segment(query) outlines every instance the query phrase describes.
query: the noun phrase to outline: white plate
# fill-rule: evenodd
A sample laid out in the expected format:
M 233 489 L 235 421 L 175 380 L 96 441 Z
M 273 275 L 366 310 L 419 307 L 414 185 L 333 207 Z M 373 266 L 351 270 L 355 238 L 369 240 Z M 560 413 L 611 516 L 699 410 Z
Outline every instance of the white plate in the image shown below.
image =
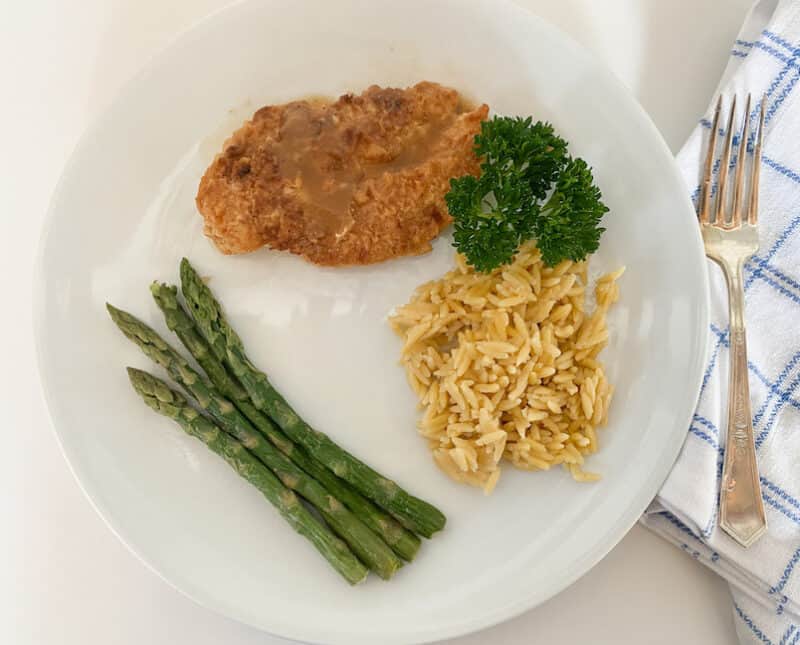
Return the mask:
M 490 1 L 264 1 L 241 2 L 192 28 L 144 70 L 82 139 L 56 192 L 43 238 L 35 297 L 40 368 L 53 423 L 73 471 L 102 516 L 129 547 L 174 586 L 207 607 L 287 638 L 340 643 L 405 643 L 455 636 L 499 622 L 549 598 L 588 570 L 624 535 L 656 492 L 680 449 L 699 388 L 707 316 L 705 264 L 690 202 L 670 154 L 645 114 L 614 78 L 557 31 L 510 3 Z M 396 363 L 399 345 L 384 322 L 390 308 L 406 301 L 416 284 L 447 271 L 453 261 L 447 238 L 438 241 L 432 254 L 359 269 L 325 270 L 268 250 L 241 257 L 222 257 L 203 237 L 193 198 L 199 176 L 227 134 L 260 105 L 314 93 L 331 95 L 377 83 L 404 87 L 423 78 L 452 85 L 502 113 L 530 114 L 552 121 L 578 154 L 590 160 L 611 211 L 602 245 L 592 264 L 597 271 L 627 265 L 620 302 L 609 319 L 613 337 L 604 357 L 617 391 L 601 450 L 588 466 L 605 474 L 599 485 L 579 485 L 560 470 L 537 474 L 506 471 L 493 497 L 452 483 L 436 469 L 415 429 L 415 402 Z M 146 287 L 153 278 L 177 281 L 177 260 L 187 254 L 212 282 L 252 354 L 306 418 L 381 471 L 445 510 L 450 522 L 390 584 L 373 578 L 362 587 L 349 589 L 303 539 L 297 537 L 258 494 L 201 445 L 143 406 L 128 386 L 123 365 L 149 366 L 105 316 L 106 299 L 139 315 L 166 332 Z

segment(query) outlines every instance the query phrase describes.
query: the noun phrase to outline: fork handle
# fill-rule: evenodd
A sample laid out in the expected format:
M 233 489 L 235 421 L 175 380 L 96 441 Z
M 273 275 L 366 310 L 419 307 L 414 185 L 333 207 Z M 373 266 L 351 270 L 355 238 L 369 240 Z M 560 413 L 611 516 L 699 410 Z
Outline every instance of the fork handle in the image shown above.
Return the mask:
M 728 286 L 730 335 L 730 361 L 727 435 L 720 495 L 720 527 L 744 547 L 750 547 L 766 530 L 766 521 L 759 480 L 753 431 L 748 378 L 748 369 L 744 315 L 743 261 L 738 260 L 733 263 L 720 262 Z

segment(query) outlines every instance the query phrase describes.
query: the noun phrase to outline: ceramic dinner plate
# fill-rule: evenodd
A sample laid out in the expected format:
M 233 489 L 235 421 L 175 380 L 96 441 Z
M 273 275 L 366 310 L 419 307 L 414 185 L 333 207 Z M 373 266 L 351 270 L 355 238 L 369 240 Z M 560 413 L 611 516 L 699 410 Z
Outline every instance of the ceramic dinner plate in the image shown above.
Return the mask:
M 164 579 L 204 606 L 277 635 L 306 641 L 341 643 L 410 643 L 456 636 L 497 623 L 546 600 L 585 573 L 623 537 L 662 484 L 682 444 L 699 388 L 707 315 L 707 282 L 700 240 L 690 201 L 669 151 L 645 113 L 617 81 L 563 34 L 513 4 L 487 0 L 319 1 L 250 0 L 214 14 L 184 34 L 145 68 L 85 135 L 63 174 L 44 231 L 35 286 L 35 308 L 40 370 L 53 425 L 77 479 L 114 532 Z M 259 106 L 314 94 L 332 96 L 376 84 L 405 87 L 423 79 L 441 82 L 503 114 L 531 115 L 552 122 L 576 154 L 589 160 L 609 208 L 603 242 L 591 265 L 593 274 L 625 265 L 620 301 L 609 317 L 610 343 L 603 356 L 616 393 L 599 451 L 586 467 L 604 476 L 598 484 L 578 484 L 559 468 L 542 474 L 505 471 L 493 496 L 453 483 L 435 467 L 424 441 L 417 434 L 415 400 L 397 363 L 400 344 L 386 323 L 387 313 L 407 300 L 417 284 L 447 272 L 454 260 L 448 234 L 436 241 L 432 254 L 360 268 L 322 269 L 286 254 L 264 250 L 243 256 L 224 257 L 206 239 L 193 201 L 199 178 L 226 136 Z M 350 589 L 253 489 L 201 444 L 146 408 L 128 386 L 124 365 L 149 368 L 148 361 L 113 326 L 103 308 L 108 300 L 167 332 L 147 289 L 153 279 L 177 282 L 180 257 L 187 256 L 211 283 L 254 358 L 307 420 L 415 494 L 436 504 L 448 517 L 447 529 L 424 544 L 416 561 L 387 583 L 371 577 L 365 585 Z

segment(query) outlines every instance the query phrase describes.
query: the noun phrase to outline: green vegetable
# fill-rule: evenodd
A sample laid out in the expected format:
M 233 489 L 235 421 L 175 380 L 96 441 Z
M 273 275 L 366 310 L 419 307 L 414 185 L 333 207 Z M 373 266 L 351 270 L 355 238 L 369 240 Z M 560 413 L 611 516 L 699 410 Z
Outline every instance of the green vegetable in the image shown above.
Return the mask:
M 480 132 L 475 138 L 475 152 L 481 159 L 481 173 L 479 177 L 468 176 L 452 179 L 446 202 L 454 223 L 454 245 L 473 267 L 482 272 L 488 272 L 511 261 L 522 243 L 535 237 L 546 265 L 552 266 L 565 259 L 579 261 L 597 249 L 603 229 L 598 226 L 602 215 L 608 210 L 602 202 L 599 189 L 594 185 L 591 171 L 583 160 L 569 157 L 565 140 L 555 134 L 551 125 L 541 122 L 533 123 L 531 118 L 495 117 L 482 123 Z M 551 188 L 553 193 L 544 201 Z
M 608 208 L 601 202 L 601 194 L 599 188 L 594 185 L 591 170 L 583 159 L 571 159 L 558 177 L 554 191 L 540 211 L 534 226 L 534 232 L 544 263 L 551 267 L 564 260 L 580 261 L 598 249 L 601 234 L 606 230 L 598 225 Z
M 213 417 L 222 428 L 239 441 L 278 477 L 284 486 L 297 492 L 317 508 L 336 533 L 343 538 L 354 552 L 381 577 L 388 580 L 401 565 L 400 561 L 386 544 L 319 483 L 293 463 L 258 432 L 230 401 L 224 398 L 199 375 L 179 353 L 162 339 L 152 328 L 128 313 L 107 305 L 111 317 L 123 333 L 143 350 L 145 354 L 169 372 L 172 377 L 194 397 L 200 408 Z
M 365 524 L 378 535 L 400 556 L 409 561 L 415 557 L 421 542 L 417 536 L 403 528 L 400 524 L 307 454 L 304 449 L 294 443 L 264 414 L 251 403 L 247 393 L 237 381 L 231 377 L 224 366 L 215 356 L 197 329 L 192 319 L 177 300 L 177 287 L 155 282 L 151 286 L 151 293 L 164 315 L 168 328 L 175 333 L 206 373 L 214 386 L 226 397 L 230 399 L 257 429 L 298 466 L 313 477 L 346 506 Z
M 255 367 L 246 355 L 240 338 L 228 323 L 216 299 L 185 257 L 181 263 L 182 292 L 196 323 L 217 358 L 228 366 L 247 391 L 253 404 L 272 418 L 290 438 L 339 477 L 345 480 L 362 494 L 390 513 L 407 528 L 425 537 L 430 537 L 445 526 L 446 518 L 438 509 L 406 492 L 393 481 L 384 477 L 333 442 L 327 435 L 315 430 L 305 423 L 267 379 L 266 375 Z
M 166 383 L 141 370 L 128 368 L 129 378 L 134 389 L 153 410 L 174 420 L 190 435 L 202 441 L 214 452 L 223 458 L 236 472 L 259 490 L 297 532 L 307 538 L 328 561 L 350 584 L 357 584 L 366 578 L 368 571 L 343 542 L 335 536 L 304 507 L 295 493 L 284 486 L 273 473 L 247 451 L 241 443 L 220 430 L 217 426 L 190 406 L 185 397 L 169 388 Z

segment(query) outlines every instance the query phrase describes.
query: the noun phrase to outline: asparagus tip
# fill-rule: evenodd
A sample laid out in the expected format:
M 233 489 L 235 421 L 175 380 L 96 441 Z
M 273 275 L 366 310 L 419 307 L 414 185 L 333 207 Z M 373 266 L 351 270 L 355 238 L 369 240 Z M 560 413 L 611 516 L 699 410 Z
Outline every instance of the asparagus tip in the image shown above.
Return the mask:
M 112 319 L 116 321 L 118 320 L 122 311 L 111 304 L 111 303 L 107 302 L 105 304 L 108 312 Z
M 129 366 L 126 369 L 129 379 L 131 383 L 137 391 L 141 391 L 142 387 L 155 383 L 156 381 L 155 377 L 143 370 Z
M 165 290 L 170 291 L 174 294 L 178 293 L 177 292 L 177 287 L 173 285 L 170 285 L 164 282 L 159 282 L 158 280 L 154 280 L 150 286 L 150 290 L 152 295 L 157 296 L 163 294 Z

